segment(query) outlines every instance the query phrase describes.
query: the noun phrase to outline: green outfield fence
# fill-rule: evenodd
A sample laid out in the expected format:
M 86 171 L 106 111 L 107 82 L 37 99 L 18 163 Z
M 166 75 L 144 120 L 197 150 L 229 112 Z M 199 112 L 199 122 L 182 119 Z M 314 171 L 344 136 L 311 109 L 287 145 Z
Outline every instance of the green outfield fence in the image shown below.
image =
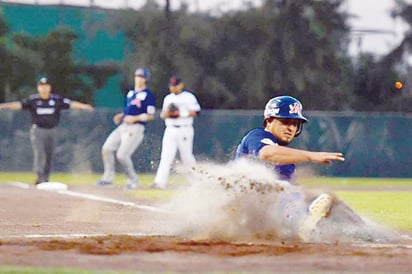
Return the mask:
M 44 36 L 51 31 L 56 29 L 60 26 L 65 26 L 71 28 L 79 36 L 75 43 L 73 55 L 76 60 L 92 64 L 111 61 L 115 62 L 123 60 L 127 44 L 123 31 L 111 32 L 101 28 L 97 28 L 96 24 L 100 26 L 102 24 L 97 22 L 104 22 L 108 21 L 113 12 L 112 10 L 93 7 L 80 7 L 64 5 L 38 5 L 14 3 L 0 3 L 0 9 L 8 27 L 7 41 L 12 48 L 12 37 L 17 33 L 29 34 L 33 36 Z M 124 100 L 124 95 L 120 92 L 112 92 L 120 89 L 122 78 L 118 75 L 110 78 L 106 84 L 100 89 L 96 91 L 93 105 L 101 107 L 114 108 L 123 106 Z
M 412 177 L 412 145 L 411 141 L 412 131 L 412 115 L 398 114 L 319 112 L 305 112 L 311 122 L 304 125 L 303 133 L 292 143 L 293 147 L 311 150 L 330 151 L 339 151 L 345 153 L 346 161 L 329 166 L 310 164 L 317 174 L 327 176 L 352 177 L 395 177 L 403 178 Z M 105 139 L 113 128 L 112 117 L 116 111 L 111 109 L 98 109 L 93 112 L 69 110 L 63 112 L 61 123 L 59 127 L 58 144 L 55 156 L 54 170 L 61 172 L 101 172 L 103 167 L 100 150 Z M 204 110 L 195 122 L 195 133 L 194 152 L 197 159 L 224 162 L 230 161 L 233 157 L 235 149 L 241 138 L 249 129 L 262 126 L 262 111 L 230 110 Z M 31 171 L 32 163 L 32 153 L 29 136 L 30 120 L 29 112 L 2 110 L 0 114 L 0 171 Z M 133 156 L 136 167 L 139 172 L 155 172 L 159 161 L 164 122 L 158 117 L 147 126 L 145 140 Z

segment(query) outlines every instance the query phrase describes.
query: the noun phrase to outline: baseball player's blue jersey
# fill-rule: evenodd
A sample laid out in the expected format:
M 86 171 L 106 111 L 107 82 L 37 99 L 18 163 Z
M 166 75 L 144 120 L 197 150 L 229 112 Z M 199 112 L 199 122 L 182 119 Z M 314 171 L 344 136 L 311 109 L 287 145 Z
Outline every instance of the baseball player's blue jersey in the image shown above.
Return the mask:
M 267 145 L 274 145 L 279 144 L 277 140 L 271 133 L 266 131 L 262 128 L 257 128 L 250 131 L 242 138 L 241 142 L 237 148 L 235 159 L 239 159 L 238 158 L 247 156 L 257 160 L 258 154 L 261 148 Z M 272 165 L 275 171 L 282 180 L 286 180 L 290 181 L 292 176 L 295 171 L 295 164 L 289 164 L 287 165 Z
M 137 115 L 145 113 L 153 115 L 155 114 L 155 98 L 152 92 L 147 88 L 141 91 L 129 90 L 126 96 L 126 100 L 125 104 L 124 111 L 123 110 L 124 115 Z M 137 122 L 144 125 L 145 125 L 145 122 Z

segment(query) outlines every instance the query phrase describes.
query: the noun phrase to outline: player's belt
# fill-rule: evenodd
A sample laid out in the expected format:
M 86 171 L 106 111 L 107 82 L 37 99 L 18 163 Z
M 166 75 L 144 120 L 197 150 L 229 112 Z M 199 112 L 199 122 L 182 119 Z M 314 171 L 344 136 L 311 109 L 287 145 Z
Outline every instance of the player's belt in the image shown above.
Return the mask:
M 177 128 L 184 127 L 189 127 L 192 125 L 172 125 L 172 126 Z
M 47 126 L 40 126 L 36 124 L 32 124 L 32 128 L 36 128 L 47 129 L 52 129 L 56 127 L 54 126 L 49 127 Z

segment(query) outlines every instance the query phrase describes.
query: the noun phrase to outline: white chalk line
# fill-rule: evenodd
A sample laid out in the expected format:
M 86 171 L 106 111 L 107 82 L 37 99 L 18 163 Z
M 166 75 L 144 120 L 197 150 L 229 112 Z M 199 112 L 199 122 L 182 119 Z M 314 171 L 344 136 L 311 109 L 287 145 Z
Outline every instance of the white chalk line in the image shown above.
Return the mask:
M 167 211 L 163 209 L 151 206 L 144 205 L 140 205 L 132 202 L 123 201 L 115 199 L 97 196 L 97 195 L 83 193 L 71 191 L 69 190 L 62 190 L 60 191 L 54 191 L 57 192 L 57 193 L 75 197 L 83 198 L 91 200 L 99 201 L 104 202 L 116 204 L 132 207 L 144 210 L 156 212 L 166 213 Z
M 167 213 L 169 212 L 167 210 L 156 207 L 144 205 L 140 205 L 133 202 L 124 201 L 95 195 L 67 190 L 40 190 L 43 191 L 48 191 L 60 194 L 65 195 L 81 198 L 98 201 L 121 205 L 140 209 L 154 212 Z M 26 183 L 18 182 L 12 182 L 8 184 L 19 188 L 27 189 L 30 189 L 30 185 Z
M 7 184 L 9 184 L 9 185 L 24 189 L 29 189 L 30 187 L 30 185 L 26 183 L 18 182 L 11 182 Z
M 412 245 L 404 244 L 390 244 L 378 243 L 374 243 L 370 244 L 366 243 L 364 244 L 352 244 L 353 246 L 358 247 L 378 248 L 401 248 L 412 249 Z

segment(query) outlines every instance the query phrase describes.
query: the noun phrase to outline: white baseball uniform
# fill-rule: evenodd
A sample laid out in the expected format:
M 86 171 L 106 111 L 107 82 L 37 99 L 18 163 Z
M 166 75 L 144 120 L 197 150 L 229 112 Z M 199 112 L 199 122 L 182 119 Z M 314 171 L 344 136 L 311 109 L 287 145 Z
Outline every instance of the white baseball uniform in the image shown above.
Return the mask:
M 165 118 L 165 129 L 162 141 L 162 147 L 161 158 L 154 182 L 155 187 L 165 188 L 168 180 L 172 163 L 175 158 L 177 150 L 184 166 L 191 167 L 195 165 L 196 161 L 193 152 L 193 148 L 194 130 L 193 125 L 194 117 L 180 117 L 174 118 Z M 179 108 L 179 113 L 198 112 L 201 110 L 200 104 L 194 94 L 191 91 L 183 90 L 177 94 L 171 93 L 166 96 L 163 101 L 162 111 L 167 111 L 170 104 L 174 104 Z

